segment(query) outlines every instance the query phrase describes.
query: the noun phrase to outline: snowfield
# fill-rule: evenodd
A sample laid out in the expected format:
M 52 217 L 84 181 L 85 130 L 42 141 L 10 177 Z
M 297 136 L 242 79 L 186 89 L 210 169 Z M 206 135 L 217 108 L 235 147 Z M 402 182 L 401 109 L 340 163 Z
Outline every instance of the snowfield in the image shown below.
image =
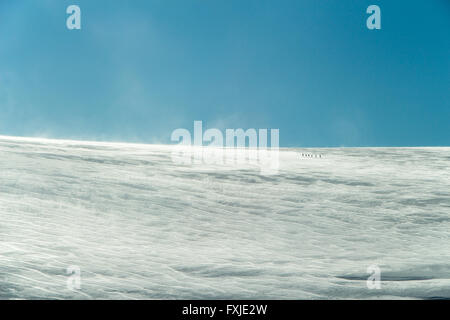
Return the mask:
M 182 164 L 172 161 L 173 146 L 106 143 L 0 137 L 0 299 L 299 299 L 450 298 L 450 148 L 346 148 L 324 149 L 280 149 L 278 174 L 265 175 L 252 164 Z M 381 272 L 381 289 L 368 289 L 366 281 L 370 275 L 366 269 L 377 265 Z M 66 271 L 71 265 L 81 269 L 81 288 L 72 290 L 69 285 L 75 278 Z M 301 153 L 322 154 L 322 158 L 301 157 Z

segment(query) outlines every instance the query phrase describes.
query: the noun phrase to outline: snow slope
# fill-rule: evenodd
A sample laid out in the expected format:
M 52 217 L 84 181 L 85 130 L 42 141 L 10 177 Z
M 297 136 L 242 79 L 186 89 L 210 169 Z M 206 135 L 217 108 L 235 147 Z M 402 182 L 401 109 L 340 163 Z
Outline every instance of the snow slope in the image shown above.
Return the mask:
M 450 148 L 390 148 L 284 149 L 280 151 L 280 167 L 277 175 L 262 175 L 259 169 L 249 165 L 183 164 L 173 163 L 171 146 L 121 144 L 0 137 L 0 299 L 33 298 L 58 299 L 157 299 L 172 298 L 195 299 L 218 299 L 429 298 L 450 298 Z M 366 285 L 368 266 L 377 265 L 381 271 L 381 289 L 369 290 Z M 67 287 L 69 265 L 81 268 L 81 290 L 71 290 Z M 323 158 L 300 157 L 302 152 L 322 154 Z

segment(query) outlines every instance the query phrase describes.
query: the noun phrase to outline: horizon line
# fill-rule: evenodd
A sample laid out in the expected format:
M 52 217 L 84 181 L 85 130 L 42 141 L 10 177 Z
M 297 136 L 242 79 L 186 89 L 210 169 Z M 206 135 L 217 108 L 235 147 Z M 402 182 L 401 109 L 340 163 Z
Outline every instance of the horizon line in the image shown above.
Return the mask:
M 57 143 L 81 143 L 89 145 L 97 144 L 112 145 L 145 146 L 155 146 L 172 147 L 176 146 L 187 147 L 198 147 L 200 146 L 188 145 L 171 144 L 157 143 L 135 142 L 129 141 L 118 141 L 96 140 L 86 140 L 76 139 L 40 137 L 32 136 L 16 136 L 6 135 L 0 134 L 0 139 L 7 140 L 37 141 L 45 141 Z M 316 147 L 303 147 L 299 146 L 285 147 L 280 146 L 279 149 L 340 149 L 361 148 L 359 149 L 368 148 L 385 148 L 383 149 L 392 148 L 450 148 L 450 146 L 441 146 L 438 145 L 434 146 L 338 146 Z M 238 147 L 241 148 L 249 149 L 251 148 L 245 147 Z M 209 147 L 208 145 L 199 147 Z M 272 149 L 269 146 L 267 149 L 268 150 Z

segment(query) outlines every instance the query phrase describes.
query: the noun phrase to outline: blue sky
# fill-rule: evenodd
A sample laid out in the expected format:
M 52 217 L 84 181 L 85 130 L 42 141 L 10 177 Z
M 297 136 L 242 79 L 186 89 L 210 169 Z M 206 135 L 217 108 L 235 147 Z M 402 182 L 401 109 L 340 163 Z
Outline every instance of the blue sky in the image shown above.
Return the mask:
M 50 0 L 0 0 L 0 134 L 75 139 L 168 143 L 173 130 L 181 127 L 193 131 L 193 120 L 203 120 L 205 128 L 280 128 L 280 146 L 320 147 L 333 146 L 450 146 L 450 0 L 407 1 L 353 0 L 304 1 L 228 0 L 131 1 L 83 0 L 78 1 Z M 80 5 L 82 13 L 82 30 L 66 29 L 66 7 L 72 4 Z M 368 30 L 366 8 L 373 3 L 381 7 L 382 30 Z

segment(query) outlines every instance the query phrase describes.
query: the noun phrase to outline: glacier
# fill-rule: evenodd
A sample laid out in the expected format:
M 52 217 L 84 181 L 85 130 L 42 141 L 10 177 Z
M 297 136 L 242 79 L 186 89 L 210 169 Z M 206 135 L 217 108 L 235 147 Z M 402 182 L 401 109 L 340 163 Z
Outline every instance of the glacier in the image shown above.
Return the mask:
M 282 148 L 279 153 L 279 169 L 277 174 L 263 175 L 257 167 L 243 163 L 233 164 L 175 163 L 171 156 L 174 146 L 21 138 L 0 136 L 0 299 L 450 299 L 450 148 L 322 148 L 318 149 Z M 369 266 L 379 266 L 381 289 L 368 289 Z M 81 270 L 80 289 L 69 288 L 68 281 L 73 275 L 66 273 L 69 266 L 77 266 Z M 323 157 L 302 157 L 301 153 L 319 154 Z

